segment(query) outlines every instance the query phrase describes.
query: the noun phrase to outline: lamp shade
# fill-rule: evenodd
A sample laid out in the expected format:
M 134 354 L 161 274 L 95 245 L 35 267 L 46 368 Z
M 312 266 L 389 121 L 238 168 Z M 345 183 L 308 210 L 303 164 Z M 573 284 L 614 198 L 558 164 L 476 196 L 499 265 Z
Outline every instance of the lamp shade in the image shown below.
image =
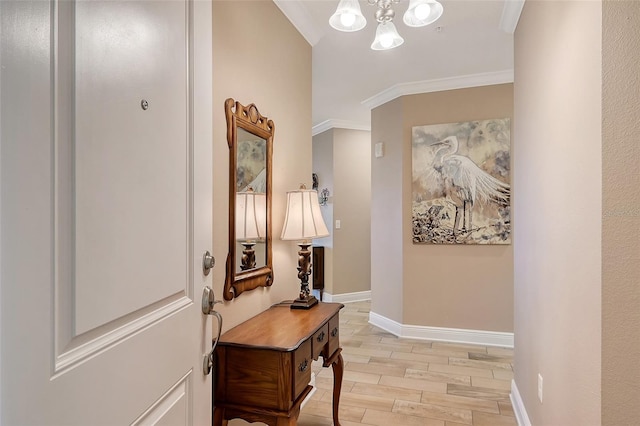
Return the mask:
M 284 224 L 281 236 L 281 240 L 306 240 L 328 236 L 329 232 L 323 220 L 319 205 L 317 191 L 302 188 L 298 190 L 287 192 L 287 205 Z
M 407 26 L 414 27 L 426 26 L 434 22 L 442 16 L 443 12 L 443 7 L 437 0 L 410 0 L 409 6 L 403 17 L 403 21 Z
M 236 227 L 236 239 L 241 241 L 262 239 L 266 237 L 266 194 L 262 193 L 256 193 L 251 190 L 236 193 L 236 209 L 235 213 Z
M 388 21 L 379 23 L 376 31 L 376 35 L 374 40 L 371 46 L 371 49 L 376 50 L 386 50 L 394 48 L 404 43 L 404 39 L 399 35 L 394 24 L 390 21 Z
M 330 25 L 335 29 L 340 31 L 349 32 L 357 31 L 365 27 L 366 23 L 366 19 L 362 14 L 358 0 L 341 0 L 338 5 L 336 11 L 329 20 Z

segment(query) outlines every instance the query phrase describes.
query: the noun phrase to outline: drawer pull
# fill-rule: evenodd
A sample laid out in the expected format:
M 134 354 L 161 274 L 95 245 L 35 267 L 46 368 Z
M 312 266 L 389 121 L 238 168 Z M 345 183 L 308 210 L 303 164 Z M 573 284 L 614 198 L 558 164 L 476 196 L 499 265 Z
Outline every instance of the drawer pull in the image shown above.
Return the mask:
M 323 330 L 317 337 L 317 342 L 322 342 L 324 340 L 325 336 L 325 334 Z
M 338 334 L 338 327 L 335 327 L 331 332 L 331 337 L 336 337 Z
M 301 372 L 303 372 L 307 370 L 308 366 L 308 360 L 306 359 L 301 363 L 300 364 L 298 370 Z

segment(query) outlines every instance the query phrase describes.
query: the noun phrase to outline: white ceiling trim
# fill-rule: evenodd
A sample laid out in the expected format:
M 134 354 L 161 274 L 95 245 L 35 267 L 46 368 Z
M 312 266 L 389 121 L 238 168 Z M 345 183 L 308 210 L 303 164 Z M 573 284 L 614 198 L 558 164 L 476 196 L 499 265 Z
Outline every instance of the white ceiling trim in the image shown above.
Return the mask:
M 280 0 L 273 0 L 276 5 L 303 36 L 311 46 L 316 45 L 323 35 L 323 32 L 314 25 L 311 13 L 309 11 L 302 1 Z
M 377 107 L 399 97 L 409 95 L 442 91 L 499 84 L 510 83 L 514 82 L 514 76 L 513 69 L 500 71 L 452 77 L 447 78 L 404 83 L 397 84 L 361 102 L 361 104 L 370 109 Z
M 500 24 L 500 29 L 510 34 L 514 33 L 525 2 L 525 0 L 505 0 L 502 14 Z
M 371 124 L 352 121 L 336 119 L 330 119 L 322 122 L 312 127 L 312 136 L 314 136 L 332 128 L 337 128 L 353 130 L 358 130 L 371 131 Z

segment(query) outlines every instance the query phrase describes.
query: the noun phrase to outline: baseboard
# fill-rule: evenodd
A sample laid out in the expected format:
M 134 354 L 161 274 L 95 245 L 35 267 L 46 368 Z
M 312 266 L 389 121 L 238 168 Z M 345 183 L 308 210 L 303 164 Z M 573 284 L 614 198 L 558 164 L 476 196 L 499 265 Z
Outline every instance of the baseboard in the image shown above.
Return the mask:
M 522 399 L 514 379 L 511 384 L 511 391 L 510 398 L 517 422 L 519 426 L 531 426 L 531 423 L 529 419 Z
M 369 323 L 375 326 L 385 330 L 399 337 L 410 338 L 424 340 L 441 341 L 489 346 L 496 346 L 513 348 L 514 344 L 514 333 L 497 332 L 478 330 L 446 328 L 422 326 L 408 325 L 402 324 L 378 314 L 374 312 L 370 312 L 369 317 Z
M 346 293 L 333 295 L 324 291 L 322 300 L 326 302 L 348 303 L 362 301 L 371 300 L 371 290 L 367 291 L 349 293 Z
M 403 335 L 402 324 L 378 314 L 370 310 L 369 317 L 369 323 L 373 325 L 391 333 L 399 337 L 405 337 Z
M 311 379 L 309 384 L 312 388 L 312 390 L 307 395 L 303 401 L 300 406 L 301 409 L 311 400 L 312 396 L 316 393 L 317 389 L 316 384 L 316 376 L 314 372 L 312 372 L 311 375 Z

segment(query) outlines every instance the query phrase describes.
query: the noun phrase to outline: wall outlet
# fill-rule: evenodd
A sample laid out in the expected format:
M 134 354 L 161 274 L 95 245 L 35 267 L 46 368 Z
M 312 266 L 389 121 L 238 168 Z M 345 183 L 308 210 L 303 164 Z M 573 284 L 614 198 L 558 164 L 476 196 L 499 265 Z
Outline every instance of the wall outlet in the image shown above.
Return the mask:
M 340 229 L 341 227 L 341 221 L 339 220 L 335 220 L 335 227 L 336 229 Z
M 542 403 L 543 399 L 543 378 L 540 373 L 539 375 L 538 373 L 538 398 L 541 403 Z

